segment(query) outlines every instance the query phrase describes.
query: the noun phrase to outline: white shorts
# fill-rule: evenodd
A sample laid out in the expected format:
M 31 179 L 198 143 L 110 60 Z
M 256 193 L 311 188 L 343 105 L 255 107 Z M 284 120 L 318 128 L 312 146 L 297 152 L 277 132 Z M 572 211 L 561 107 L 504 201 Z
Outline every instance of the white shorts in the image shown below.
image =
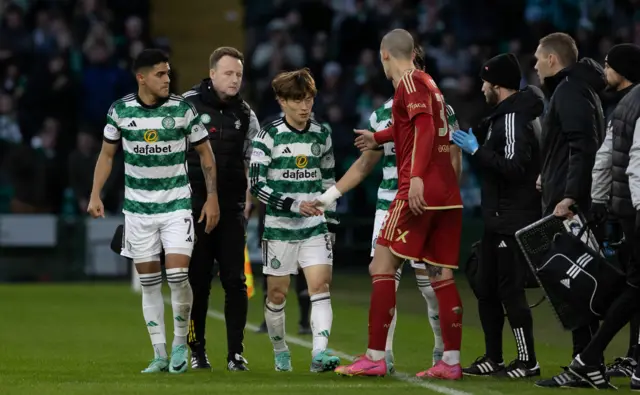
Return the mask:
M 379 233 L 383 226 L 385 221 L 388 214 L 388 210 L 381 210 L 377 209 L 375 214 L 373 234 L 372 237 L 372 244 L 370 256 L 373 257 L 375 252 L 376 244 Z M 413 261 L 409 261 L 412 268 L 419 269 L 426 269 L 425 263 L 419 262 L 417 263 Z
M 165 254 L 173 253 L 191 256 L 194 244 L 194 232 L 193 219 L 190 212 L 186 211 L 153 217 L 130 215 L 125 215 L 125 222 L 121 255 L 143 263 L 145 258 L 157 258 L 164 248 Z
M 306 240 L 294 241 L 264 240 L 262 245 L 263 263 L 263 274 L 267 275 L 278 276 L 294 275 L 298 273 L 298 267 L 304 268 L 316 265 L 328 265 L 332 266 L 333 258 L 333 253 L 331 240 L 329 234 L 315 236 Z

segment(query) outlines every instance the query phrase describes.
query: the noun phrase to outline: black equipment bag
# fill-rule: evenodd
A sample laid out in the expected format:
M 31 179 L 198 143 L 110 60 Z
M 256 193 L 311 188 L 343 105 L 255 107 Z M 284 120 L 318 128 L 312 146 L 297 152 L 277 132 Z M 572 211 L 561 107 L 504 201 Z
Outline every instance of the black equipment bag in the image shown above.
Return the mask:
M 608 306 L 617 295 L 617 291 L 625 282 L 624 273 L 617 266 L 603 258 L 587 223 L 582 216 L 577 215 L 575 220 L 568 221 L 563 218 L 548 217 L 516 233 L 516 237 L 536 277 L 552 306 L 562 326 L 567 330 L 573 330 L 586 325 L 605 314 Z

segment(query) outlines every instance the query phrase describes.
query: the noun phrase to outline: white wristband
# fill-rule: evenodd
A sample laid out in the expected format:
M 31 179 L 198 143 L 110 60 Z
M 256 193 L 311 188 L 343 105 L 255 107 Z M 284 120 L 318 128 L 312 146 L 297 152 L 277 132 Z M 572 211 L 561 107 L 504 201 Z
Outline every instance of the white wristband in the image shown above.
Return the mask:
M 342 196 L 342 193 L 338 190 L 336 186 L 334 185 L 322 194 L 318 199 L 325 207 L 327 207 L 332 204 L 338 199 Z
M 290 211 L 296 213 L 300 213 L 300 202 L 296 200 L 295 199 L 291 206 Z

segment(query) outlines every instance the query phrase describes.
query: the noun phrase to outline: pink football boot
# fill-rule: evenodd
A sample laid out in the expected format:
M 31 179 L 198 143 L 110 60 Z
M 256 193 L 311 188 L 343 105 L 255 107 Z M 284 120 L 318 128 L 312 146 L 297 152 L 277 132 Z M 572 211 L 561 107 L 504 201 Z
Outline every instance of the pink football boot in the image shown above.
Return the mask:
M 380 360 L 374 361 L 365 356 L 361 356 L 349 365 L 338 366 L 335 370 L 336 373 L 340 375 L 353 376 L 385 376 L 387 373 L 387 365 L 384 358 Z
M 436 379 L 453 380 L 458 380 L 462 379 L 462 369 L 460 364 L 449 365 L 441 360 L 436 363 L 433 367 L 427 370 L 417 373 L 416 377 L 426 379 L 432 378 Z

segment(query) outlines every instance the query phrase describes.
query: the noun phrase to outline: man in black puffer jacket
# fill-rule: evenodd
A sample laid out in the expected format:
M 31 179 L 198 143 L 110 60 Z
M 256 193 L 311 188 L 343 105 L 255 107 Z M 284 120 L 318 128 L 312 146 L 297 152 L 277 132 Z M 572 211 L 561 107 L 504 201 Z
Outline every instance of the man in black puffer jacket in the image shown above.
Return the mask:
M 248 302 L 244 271 L 244 255 L 246 240 L 247 209 L 251 202 L 246 174 L 251 154 L 251 141 L 261 128 L 253 111 L 238 93 L 242 82 L 244 57 L 240 51 L 230 47 L 222 47 L 215 50 L 210 57 L 210 78 L 205 79 L 183 95 L 188 102 L 195 106 L 203 124 L 209 130 L 209 139 L 216 159 L 217 175 L 217 190 L 221 216 L 217 227 L 207 235 L 202 225 L 194 218 L 196 242 L 190 264 L 189 275 L 194 297 L 188 341 L 192 351 L 191 368 L 211 368 L 205 350 L 205 328 L 214 261 L 218 263 L 221 283 L 225 292 L 225 318 L 228 348 L 227 369 L 232 371 L 247 370 L 246 361 L 242 355 L 243 351 L 244 328 L 247 320 Z M 198 213 L 207 193 L 198 157 L 190 150 L 187 157 L 190 181 L 193 192 L 192 201 L 194 213 Z
M 478 130 L 481 135 L 486 135 L 484 144 L 479 147 L 474 136 L 460 131 L 453 132 L 453 141 L 470 155 L 470 163 L 482 174 L 482 210 L 485 227 L 482 242 L 480 263 L 478 269 L 476 295 L 478 299 L 478 308 L 485 339 L 485 355 L 463 370 L 465 375 L 486 376 L 502 376 L 514 378 L 525 378 L 541 375 L 534 348 L 532 315 L 525 296 L 526 262 L 515 238 L 516 231 L 540 219 L 540 194 L 536 189 L 536 182 L 540 169 L 540 154 L 536 130 L 541 129 L 539 118 L 544 108 L 542 93 L 531 88 L 520 90 L 521 71 L 517 58 L 512 54 L 502 54 L 491 59 L 481 68 L 481 77 L 484 81 L 482 89 L 488 104 L 495 106 L 489 116 L 483 120 Z M 504 321 L 505 310 L 516 341 L 518 352 L 517 358 L 505 368 L 503 361 L 502 338 Z
M 636 213 L 631 203 L 631 198 L 626 171 L 628 166 L 631 137 L 620 134 L 622 128 L 616 128 L 615 147 L 613 143 L 614 137 L 613 123 L 619 124 L 622 120 L 618 118 L 613 119 L 614 110 L 618 104 L 640 81 L 640 47 L 633 44 L 620 44 L 611 48 L 605 60 L 605 72 L 608 86 L 602 96 L 605 104 L 605 113 L 607 121 L 606 139 L 598 151 L 592 175 L 593 181 L 591 192 L 592 199 L 591 216 L 599 223 L 600 235 L 606 241 L 619 241 L 625 227 L 628 233 L 634 226 Z M 606 369 L 609 377 L 631 376 L 636 368 L 640 349 L 637 345 L 639 340 L 640 314 L 635 314 L 632 318 L 630 324 L 629 345 L 626 357 L 617 359 Z M 628 236 L 627 241 L 617 253 L 618 261 L 626 268 L 630 268 L 633 240 Z M 615 112 L 616 116 L 624 115 L 625 112 Z M 623 222 L 627 222 L 627 227 L 623 226 Z
M 603 110 L 598 93 L 602 91 L 606 85 L 603 68 L 595 61 L 585 58 L 578 61 L 578 52 L 575 41 L 569 35 L 562 33 L 553 33 L 541 39 L 535 54 L 537 61 L 535 67 L 549 99 L 548 109 L 544 117 L 541 149 L 542 167 L 540 183 L 542 190 L 542 202 L 543 216 L 554 214 L 560 217 L 572 216 L 571 207 L 575 204 L 583 211 L 589 210 L 591 203 L 592 170 L 594 165 L 596 152 L 604 139 L 605 131 Z M 595 319 L 590 325 L 573 331 L 573 355 L 580 353 L 586 346 L 597 329 L 599 323 Z M 567 373 L 563 373 L 551 379 L 537 382 L 538 387 L 579 387 L 584 386 L 581 380 Z

